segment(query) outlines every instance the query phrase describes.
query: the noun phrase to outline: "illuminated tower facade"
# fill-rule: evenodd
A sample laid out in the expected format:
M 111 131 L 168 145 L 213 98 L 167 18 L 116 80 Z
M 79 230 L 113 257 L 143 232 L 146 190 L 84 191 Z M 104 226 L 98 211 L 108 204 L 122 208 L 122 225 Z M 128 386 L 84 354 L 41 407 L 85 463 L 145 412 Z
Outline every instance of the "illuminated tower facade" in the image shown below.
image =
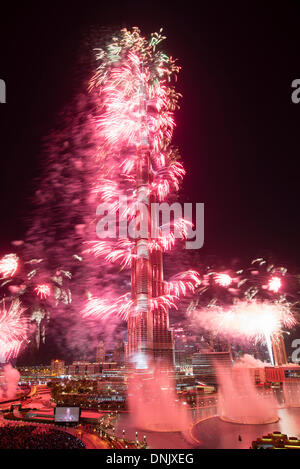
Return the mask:
M 146 216 L 148 229 L 144 236 L 136 238 L 131 274 L 131 297 L 135 304 L 133 311 L 129 314 L 128 325 L 128 343 L 127 352 L 128 358 L 138 352 L 145 354 L 149 359 L 171 368 L 174 364 L 174 343 L 173 332 L 169 328 L 169 313 L 167 308 L 161 309 L 156 309 L 150 306 L 153 302 L 151 300 L 167 293 L 167 285 L 163 279 L 163 262 L 161 249 L 149 249 L 151 238 L 151 224 L 159 224 L 151 212 L 151 204 L 156 201 L 156 194 L 150 190 L 151 179 L 150 166 L 150 149 L 146 144 L 138 150 L 136 174 L 137 186 L 137 201 L 142 203 L 147 209 L 139 212 L 141 224 Z M 157 231 L 158 225 L 153 231 Z
M 99 65 L 89 87 L 97 92 L 100 112 L 97 121 L 97 130 L 99 137 L 99 153 L 97 157 L 101 163 L 101 173 L 95 184 L 95 193 L 99 194 L 102 202 L 112 204 L 109 217 L 118 213 L 118 234 L 112 229 L 105 238 L 89 250 L 105 257 L 106 262 L 119 262 L 123 268 L 131 266 L 131 295 L 127 293 L 116 299 L 101 301 L 93 297 L 84 315 L 94 314 L 103 317 L 115 312 L 128 322 L 128 338 L 126 346 L 126 356 L 128 360 L 136 353 L 147 355 L 151 361 L 162 361 L 173 367 L 174 359 L 173 334 L 169 327 L 169 311 L 180 294 L 192 288 L 193 282 L 189 277 L 189 287 L 185 287 L 183 277 L 166 283 L 163 278 L 162 251 L 172 248 L 177 236 L 166 234 L 165 223 L 163 237 L 160 231 L 158 220 L 154 221 L 151 212 L 151 203 L 165 201 L 170 193 L 177 191 L 185 173 L 177 149 L 171 143 L 174 126 L 174 111 L 179 107 L 178 102 L 181 95 L 177 93 L 173 84 L 180 69 L 175 60 L 161 51 L 159 44 L 166 38 L 162 34 L 162 29 L 147 39 L 141 36 L 139 28 L 135 27 L 131 30 L 123 29 L 114 35 L 105 47 L 98 49 L 97 58 Z M 101 224 L 101 233 L 105 231 L 105 215 L 98 224 L 97 235 Z M 187 229 L 182 219 L 176 221 L 186 235 Z M 137 223 L 131 231 L 132 221 Z M 153 233 L 153 228 L 160 233 Z

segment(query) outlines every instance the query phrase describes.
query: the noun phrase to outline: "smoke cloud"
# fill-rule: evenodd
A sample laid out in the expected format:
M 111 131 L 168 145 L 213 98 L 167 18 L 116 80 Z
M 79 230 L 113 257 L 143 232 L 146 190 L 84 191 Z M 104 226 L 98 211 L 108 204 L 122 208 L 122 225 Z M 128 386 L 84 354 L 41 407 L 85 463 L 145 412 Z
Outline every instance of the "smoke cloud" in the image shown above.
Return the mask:
M 14 368 L 9 364 L 8 364 L 4 366 L 3 384 L 4 384 L 2 391 L 0 387 L 0 398 L 12 399 L 16 396 L 20 374 L 18 370 Z

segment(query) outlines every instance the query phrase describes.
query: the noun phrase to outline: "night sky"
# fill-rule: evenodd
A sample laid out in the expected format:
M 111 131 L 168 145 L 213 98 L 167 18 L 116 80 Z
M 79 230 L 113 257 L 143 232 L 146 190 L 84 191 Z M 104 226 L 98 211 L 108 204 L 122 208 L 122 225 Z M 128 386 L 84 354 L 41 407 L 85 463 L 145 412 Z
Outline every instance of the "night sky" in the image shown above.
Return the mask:
M 130 2 L 102 2 L 58 5 L 51 2 L 47 7 L 31 6 L 14 8 L 1 15 L 0 40 L 0 77 L 7 82 L 7 104 L 0 107 L 1 197 L 1 222 L 0 249 L 5 251 L 11 239 L 22 238 L 30 216 L 34 177 L 39 175 L 42 166 L 41 153 L 42 140 L 56 123 L 57 116 L 74 94 L 78 85 L 74 77 L 81 41 L 91 26 L 117 27 L 138 25 L 145 34 L 163 27 L 168 38 L 164 46 L 168 53 L 178 58 L 182 67 L 178 87 L 184 96 L 181 111 L 177 112 L 175 142 L 179 145 L 187 172 L 183 188 L 182 201 L 205 202 L 205 245 L 202 252 L 229 258 L 236 256 L 250 257 L 268 251 L 283 262 L 298 262 L 300 257 L 298 246 L 299 213 L 298 206 L 298 131 L 300 107 L 291 102 L 291 82 L 300 76 L 299 52 L 300 34 L 298 23 L 300 7 L 291 1 L 279 6 L 270 1 L 257 8 L 246 2 L 239 7 L 230 2 L 224 7 L 198 2 L 199 8 L 197 12 L 190 2 L 150 2 L 146 5 Z
M 5 80 L 7 87 L 7 104 L 0 104 L 1 206 L 0 254 L 8 252 L 10 240 L 22 238 L 29 224 L 32 207 L 31 199 L 43 166 L 41 155 L 43 140 L 56 123 L 57 116 L 76 93 L 79 86 L 77 68 L 83 39 L 91 27 L 109 27 L 116 28 L 138 26 L 146 35 L 163 27 L 167 38 L 163 49 L 179 60 L 182 70 L 179 76 L 178 89 L 183 95 L 181 110 L 177 113 L 174 143 L 179 146 L 187 173 L 181 193 L 181 201 L 205 202 L 205 242 L 202 255 L 214 254 L 227 261 L 236 257 L 247 259 L 264 254 L 271 255 L 294 270 L 300 262 L 299 238 L 298 179 L 300 105 L 293 104 L 291 98 L 291 82 L 300 76 L 300 31 L 299 27 L 300 5 L 296 2 L 238 2 L 227 2 L 221 6 L 212 2 L 198 2 L 198 11 L 194 7 L 194 2 L 86 2 L 78 3 L 40 3 L 6 9 L 1 5 L 0 32 L 0 78 Z

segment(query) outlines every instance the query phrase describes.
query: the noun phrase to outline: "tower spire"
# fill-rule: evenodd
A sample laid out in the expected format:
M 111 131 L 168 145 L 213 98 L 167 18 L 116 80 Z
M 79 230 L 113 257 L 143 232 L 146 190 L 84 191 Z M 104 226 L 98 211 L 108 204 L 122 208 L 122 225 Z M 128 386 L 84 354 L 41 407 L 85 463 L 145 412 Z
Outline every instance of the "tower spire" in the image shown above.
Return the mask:
M 150 168 L 151 156 L 151 148 L 147 123 L 147 97 L 144 79 L 144 71 L 143 62 L 141 62 L 141 85 L 139 90 L 140 100 L 141 139 L 137 146 L 136 171 L 136 203 L 145 205 L 147 210 L 140 210 L 139 214 L 141 218 L 147 213 L 147 220 L 145 225 L 148 229 L 145 237 L 140 236 L 135 239 L 134 253 L 131 272 L 132 299 L 136 305 L 129 314 L 128 325 L 128 354 L 131 355 L 137 352 L 141 352 L 147 355 L 150 360 L 160 359 L 169 365 L 173 365 L 173 337 L 169 327 L 169 313 L 167 309 L 161 311 L 153 309 L 151 299 L 164 294 L 166 289 L 163 283 L 163 271 L 162 252 L 161 248 L 150 249 L 151 233 L 158 233 L 158 220 L 151 213 L 151 204 L 156 202 L 156 192 L 150 188 L 152 181 Z M 154 222 L 156 226 L 152 227 Z

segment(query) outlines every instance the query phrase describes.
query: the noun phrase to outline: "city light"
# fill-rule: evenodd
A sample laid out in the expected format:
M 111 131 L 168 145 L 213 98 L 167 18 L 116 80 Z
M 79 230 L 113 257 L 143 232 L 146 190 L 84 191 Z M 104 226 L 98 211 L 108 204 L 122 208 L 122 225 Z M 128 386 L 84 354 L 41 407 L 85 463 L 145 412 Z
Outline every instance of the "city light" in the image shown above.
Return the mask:
M 36 205 L 27 230 L 0 259 L 0 448 L 105 449 L 116 463 L 126 456 L 112 450 L 180 447 L 191 456 L 193 450 L 212 446 L 250 448 L 254 433 L 252 448 L 300 448 L 300 439 L 287 436 L 291 428 L 299 432 L 300 373 L 297 332 L 299 310 L 299 277 L 293 266 L 275 265 L 274 256 L 244 260 L 250 251 L 230 254 L 226 236 L 223 255 L 214 256 L 209 245 L 203 252 L 183 250 L 191 232 L 196 233 L 194 221 L 176 213 L 174 201 L 189 190 L 184 160 L 189 170 L 193 159 L 199 158 L 199 174 L 195 172 L 200 195 L 206 193 L 203 184 L 212 187 L 217 201 L 222 195 L 219 173 L 209 184 L 201 172 L 206 170 L 204 131 L 193 122 L 195 114 L 189 106 L 189 92 L 184 114 L 180 113 L 181 91 L 188 83 L 177 83 L 181 67 L 172 56 L 172 43 L 163 48 L 166 37 L 162 29 L 147 37 L 136 26 L 93 35 L 91 56 L 80 61 L 84 78 L 80 91 L 66 108 L 45 145 L 45 170 L 39 176 L 40 187 L 35 188 Z M 175 140 L 181 143 L 182 135 L 201 144 L 182 159 L 172 137 L 177 123 L 180 130 Z M 182 57 L 183 63 L 190 64 L 190 73 L 197 73 L 206 65 L 202 56 Z M 196 94 L 205 95 L 207 82 L 198 73 Z M 218 153 L 222 171 L 228 165 L 228 151 Z M 174 213 L 166 221 L 163 210 L 153 212 L 159 204 Z M 256 252 L 265 251 L 264 238 L 256 247 Z M 173 456 L 173 462 L 185 455 L 184 451 Z M 202 120 L 206 109 L 196 108 Z M 56 218 L 52 225 L 48 216 L 54 213 Z M 235 193 L 236 198 L 243 199 L 244 194 Z M 226 177 L 226 187 L 232 181 Z

